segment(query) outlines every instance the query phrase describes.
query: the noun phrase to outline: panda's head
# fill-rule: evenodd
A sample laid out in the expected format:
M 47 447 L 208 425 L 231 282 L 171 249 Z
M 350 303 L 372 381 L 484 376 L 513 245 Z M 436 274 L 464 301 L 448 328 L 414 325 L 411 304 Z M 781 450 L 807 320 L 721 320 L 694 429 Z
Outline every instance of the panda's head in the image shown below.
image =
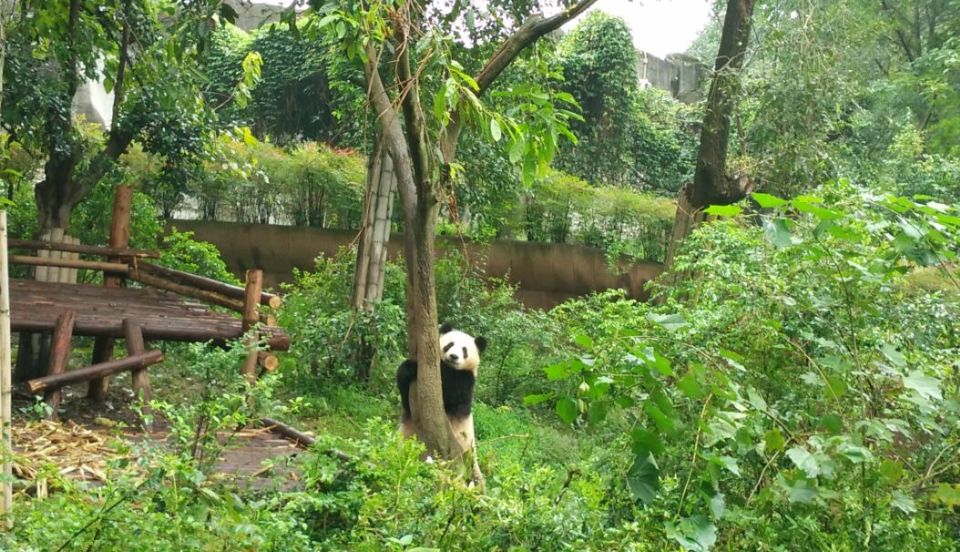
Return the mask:
M 487 343 L 484 337 L 475 337 L 455 329 L 450 324 L 446 323 L 440 326 L 440 337 L 441 359 L 442 363 L 454 369 L 476 372 L 479 365 L 480 354 L 485 350 Z

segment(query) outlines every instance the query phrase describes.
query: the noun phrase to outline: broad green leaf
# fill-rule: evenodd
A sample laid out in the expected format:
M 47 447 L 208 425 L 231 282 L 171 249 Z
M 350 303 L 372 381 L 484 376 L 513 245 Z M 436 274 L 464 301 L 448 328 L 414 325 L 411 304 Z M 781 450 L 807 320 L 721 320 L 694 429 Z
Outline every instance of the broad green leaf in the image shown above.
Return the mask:
M 581 348 L 589 349 L 593 347 L 593 340 L 588 336 L 584 334 L 580 334 L 575 336 L 574 340 Z
M 681 314 L 676 313 L 672 314 L 663 315 L 652 313 L 648 313 L 647 319 L 662 326 L 669 331 L 674 331 L 688 325 L 688 324 Z
M 637 455 L 627 475 L 627 482 L 630 490 L 635 499 L 648 506 L 652 504 L 659 489 L 659 470 L 655 464 L 651 461 L 649 455 Z
M 768 240 L 774 245 L 781 248 L 793 245 L 793 238 L 789 226 L 789 222 L 785 219 L 778 218 L 774 219 L 763 219 L 763 229 Z
M 575 401 L 568 397 L 563 397 L 557 401 L 555 409 L 559 417 L 566 423 L 571 423 L 577 418 L 577 406 Z
M 840 434 L 843 428 L 843 424 L 842 419 L 838 414 L 828 413 L 823 416 L 820 421 L 820 426 L 827 430 L 829 432 L 834 435 Z
M 758 204 L 762 208 L 773 208 L 782 206 L 787 204 L 788 202 L 775 196 L 769 194 L 754 192 L 750 195 Z
M 831 399 L 838 399 L 844 396 L 848 388 L 846 383 L 841 376 L 829 375 L 826 376 L 827 388 L 827 396 Z
M 523 400 L 524 405 L 530 406 L 534 406 L 543 403 L 552 398 L 553 394 L 551 393 L 544 393 L 542 394 L 533 394 L 525 396 Z
M 891 507 L 900 511 L 906 514 L 913 514 L 917 512 L 916 504 L 912 497 L 911 497 L 900 490 L 894 490 L 892 494 Z
M 728 471 L 737 476 L 741 474 L 736 458 L 729 456 L 722 456 L 717 459 L 723 467 Z
M 564 379 L 571 373 L 566 362 L 561 362 L 549 366 L 544 369 L 548 380 L 553 381 Z
M 789 495 L 788 496 L 788 500 L 792 503 L 810 503 L 817 497 L 817 488 L 811 486 L 806 480 L 800 480 L 791 485 L 788 486 Z
M 950 508 L 960 506 L 960 484 L 940 483 L 937 488 L 932 497 L 935 500 L 940 502 Z
M 678 525 L 667 524 L 667 536 L 676 542 L 687 551 L 696 552 L 708 552 L 717 541 L 716 526 L 703 515 L 694 515 L 685 519 Z
M 609 401 L 598 401 L 590 403 L 587 413 L 587 419 L 589 423 L 594 425 L 602 423 L 606 417 L 609 410 Z
M 710 498 L 709 506 L 712 515 L 715 520 L 722 519 L 725 509 L 724 495 L 721 493 L 717 493 Z
M 782 450 L 785 443 L 785 439 L 778 427 L 765 432 L 764 438 L 766 451 L 772 453 Z
M 681 379 L 677 381 L 677 386 L 686 397 L 694 399 L 698 399 L 705 396 L 705 392 L 697 380 L 697 378 L 693 371 L 688 371 Z
M 888 484 L 894 484 L 901 479 L 903 472 L 903 466 L 897 461 L 889 459 L 885 459 L 881 463 L 878 470 L 882 479 Z
M 499 142 L 502 136 L 502 133 L 500 125 L 496 118 L 491 118 L 490 122 L 490 126 L 491 136 L 494 142 Z
M 705 213 L 721 217 L 732 217 L 736 216 L 742 212 L 742 208 L 736 205 L 711 205 L 704 210 Z
M 809 452 L 804 447 L 796 446 L 788 450 L 786 454 L 797 467 L 806 473 L 808 477 L 815 478 L 820 472 L 820 467 L 816 457 Z
M 915 391 L 922 397 L 926 399 L 933 399 L 940 400 L 942 397 L 940 386 L 940 380 L 926 375 L 919 370 L 915 370 L 908 376 L 902 379 L 904 386 Z
M 660 436 L 655 432 L 642 428 L 635 428 L 631 433 L 631 447 L 634 453 L 638 456 L 645 456 L 651 453 L 655 455 L 662 454 L 664 449 Z

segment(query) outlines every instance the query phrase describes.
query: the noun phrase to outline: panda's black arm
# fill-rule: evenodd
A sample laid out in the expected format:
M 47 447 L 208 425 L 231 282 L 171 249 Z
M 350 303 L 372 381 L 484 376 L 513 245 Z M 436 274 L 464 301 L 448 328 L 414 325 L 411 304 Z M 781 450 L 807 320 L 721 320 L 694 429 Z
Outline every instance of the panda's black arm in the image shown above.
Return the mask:
M 398 367 L 397 374 L 397 385 L 400 393 L 404 417 L 410 418 L 411 414 L 409 395 L 410 384 L 417 379 L 417 363 L 413 360 L 406 360 Z

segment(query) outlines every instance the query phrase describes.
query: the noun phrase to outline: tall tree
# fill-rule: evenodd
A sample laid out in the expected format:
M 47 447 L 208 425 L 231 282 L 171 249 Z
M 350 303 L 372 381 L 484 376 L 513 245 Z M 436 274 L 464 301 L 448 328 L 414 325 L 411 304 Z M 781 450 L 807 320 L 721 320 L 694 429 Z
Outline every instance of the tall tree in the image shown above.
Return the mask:
M 703 217 L 703 209 L 712 204 L 727 205 L 743 199 L 749 191 L 749 179 L 745 176 L 727 174 L 726 164 L 731 125 L 740 87 L 740 70 L 743 64 L 750 34 L 754 4 L 754 0 L 728 0 L 719 49 L 707 102 L 693 182 L 685 186 L 680 192 L 675 220 L 666 258 L 667 267 L 671 266 L 678 246 L 691 232 L 695 226 Z
M 554 16 L 531 15 L 506 37 L 472 76 L 449 55 L 441 37 L 426 25 L 428 13 L 421 11 L 416 3 L 399 1 L 351 2 L 328 2 L 320 6 L 321 26 L 343 36 L 352 28 L 358 32 L 346 48 L 363 60 L 370 103 L 376 115 L 377 125 L 393 165 L 404 222 L 404 252 L 407 270 L 408 346 L 419 367 L 418 378 L 420 434 L 427 448 L 449 459 L 463 454 L 443 411 L 440 375 L 440 358 L 434 272 L 434 242 L 441 197 L 452 185 L 457 166 L 457 148 L 461 132 L 470 121 L 488 125 L 493 139 L 499 140 L 504 133 L 519 134 L 517 128 L 503 128 L 503 118 L 486 116 L 479 100 L 522 51 L 544 35 L 557 29 L 594 4 L 595 0 L 570 3 Z M 560 130 L 554 129 L 546 139 L 553 141 L 538 151 L 542 135 L 521 143 L 519 149 L 549 158 Z M 424 89 L 439 81 L 444 83 L 433 97 L 432 109 L 423 109 Z

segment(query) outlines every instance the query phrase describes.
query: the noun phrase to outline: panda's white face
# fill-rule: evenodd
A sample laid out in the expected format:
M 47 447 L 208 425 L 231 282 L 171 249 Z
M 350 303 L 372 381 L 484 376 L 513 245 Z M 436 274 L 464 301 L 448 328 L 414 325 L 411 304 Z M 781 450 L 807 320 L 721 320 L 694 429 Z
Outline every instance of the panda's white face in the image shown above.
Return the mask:
M 440 336 L 441 358 L 446 365 L 455 369 L 476 372 L 480 359 L 480 354 L 486 346 L 485 338 L 477 338 L 457 330 L 452 330 Z

